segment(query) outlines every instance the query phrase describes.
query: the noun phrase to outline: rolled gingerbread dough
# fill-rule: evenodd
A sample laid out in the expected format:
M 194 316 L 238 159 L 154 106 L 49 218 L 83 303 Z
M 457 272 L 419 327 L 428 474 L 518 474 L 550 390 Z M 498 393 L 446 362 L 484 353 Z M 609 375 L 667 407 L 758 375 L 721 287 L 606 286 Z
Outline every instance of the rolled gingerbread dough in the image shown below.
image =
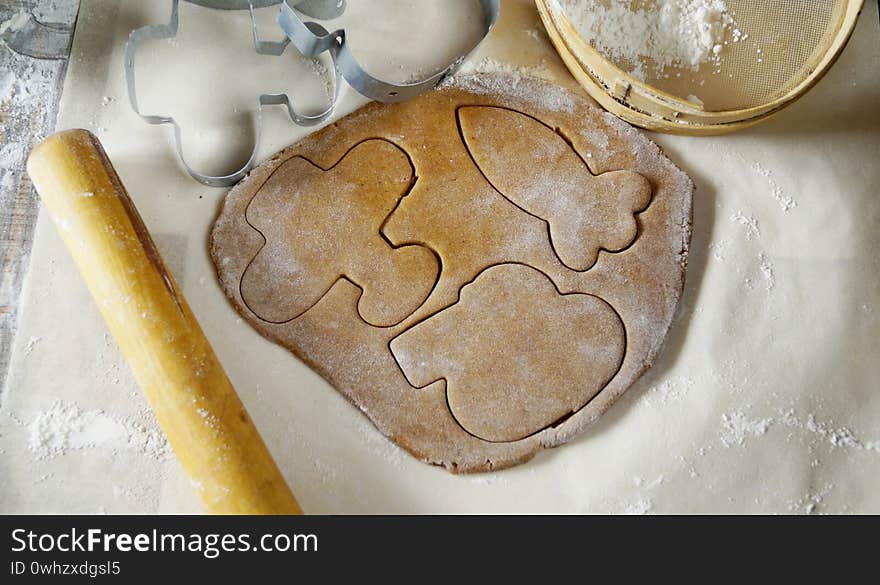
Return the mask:
M 540 449 L 564 443 L 593 421 L 650 366 L 661 347 L 683 288 L 691 221 L 692 181 L 639 132 L 590 105 L 584 97 L 546 82 L 500 75 L 475 75 L 458 78 L 442 89 L 398 105 L 372 104 L 277 154 L 230 191 L 212 232 L 211 253 L 223 288 L 235 307 L 260 333 L 291 350 L 363 411 L 381 432 L 419 458 L 458 473 L 497 469 L 526 461 Z

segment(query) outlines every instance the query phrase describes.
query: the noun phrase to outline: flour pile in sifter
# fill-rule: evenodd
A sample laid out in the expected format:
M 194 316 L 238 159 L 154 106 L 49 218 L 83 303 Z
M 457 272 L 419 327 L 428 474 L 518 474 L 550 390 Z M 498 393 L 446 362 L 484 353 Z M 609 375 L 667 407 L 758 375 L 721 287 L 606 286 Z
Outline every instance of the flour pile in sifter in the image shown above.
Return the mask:
M 608 58 L 618 63 L 622 61 L 632 67 L 631 74 L 645 80 L 644 62 L 649 61 L 660 72 L 667 67 L 677 67 L 695 70 L 701 65 L 710 61 L 717 64 L 724 46 L 726 31 L 731 30 L 731 40 L 737 41 L 746 37 L 736 27 L 725 0 L 660 0 L 644 2 L 635 2 L 631 0 L 558 0 L 565 13 L 582 37 Z

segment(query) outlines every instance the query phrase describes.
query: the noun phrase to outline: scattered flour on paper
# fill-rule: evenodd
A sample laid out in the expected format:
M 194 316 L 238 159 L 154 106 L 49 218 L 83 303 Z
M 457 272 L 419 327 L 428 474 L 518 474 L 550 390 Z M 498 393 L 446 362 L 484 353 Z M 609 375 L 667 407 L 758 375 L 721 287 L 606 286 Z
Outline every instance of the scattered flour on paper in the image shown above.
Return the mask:
M 640 498 L 625 507 L 623 513 L 626 515 L 647 515 L 653 510 L 653 501 L 646 498 Z
M 826 443 L 832 449 L 848 449 L 870 453 L 880 454 L 880 438 L 872 440 L 863 439 L 848 427 L 835 425 L 831 422 L 819 421 L 815 414 L 810 414 L 803 418 L 799 417 L 793 410 L 781 411 L 778 420 L 780 424 L 788 428 L 806 431 L 822 442 Z
M 676 378 L 670 377 L 650 387 L 642 396 L 639 400 L 645 405 L 652 408 L 656 405 L 666 405 L 678 401 L 688 394 L 695 384 L 693 379 L 685 377 L 680 377 Z
M 729 414 L 722 415 L 722 424 L 721 441 L 725 447 L 742 446 L 748 437 L 755 437 L 764 435 L 773 423 L 773 418 L 755 419 L 750 419 L 741 411 L 736 411 Z
M 658 477 L 653 480 L 649 481 L 646 480 L 640 476 L 633 476 L 633 484 L 637 487 L 646 489 L 650 490 L 661 485 L 665 482 L 665 478 L 663 475 L 659 475 Z
M 455 75 L 447 78 L 438 86 L 439 90 L 455 88 L 479 94 L 498 94 L 528 103 L 535 104 L 552 111 L 565 112 L 573 112 L 576 106 L 570 92 L 562 87 L 544 84 L 540 86 L 541 92 L 536 92 L 534 69 L 516 66 L 492 60 L 483 61 L 486 69 L 479 73 L 499 73 L 499 75 L 482 75 L 478 73 L 459 70 Z M 493 64 L 497 65 L 496 69 L 489 68 Z
M 26 425 L 29 436 L 28 448 L 36 460 L 49 459 L 64 455 L 71 451 L 100 448 L 108 450 L 113 453 L 132 452 L 143 454 L 160 461 L 168 459 L 171 454 L 170 448 L 163 434 L 157 429 L 152 429 L 132 419 L 119 419 L 99 410 L 82 411 L 75 403 L 58 400 L 49 408 L 40 412 Z
M 314 76 L 322 80 L 323 88 L 325 94 L 328 99 L 332 101 L 335 91 L 335 82 L 326 64 L 322 62 L 320 58 L 308 58 L 301 56 L 301 62 L 303 62 Z
M 390 466 L 398 469 L 402 469 L 407 455 L 403 450 L 394 443 L 376 431 L 368 421 L 362 419 L 357 429 L 362 439 L 362 444 L 367 446 L 372 452 L 380 457 Z
M 736 211 L 731 216 L 731 220 L 744 226 L 746 230 L 746 239 L 749 240 L 760 235 L 760 229 L 757 220 L 753 217 L 744 215 L 742 211 Z
M 725 260 L 725 255 L 724 255 L 728 242 L 725 240 L 719 240 L 709 244 L 708 248 L 712 253 L 713 258 L 716 260 L 721 261 Z
M 486 486 L 509 485 L 509 481 L 506 476 L 495 473 L 489 473 L 487 474 L 475 474 L 471 477 L 469 477 L 469 483 L 473 485 Z
M 618 509 L 619 513 L 626 515 L 646 515 L 651 513 L 654 508 L 654 502 L 650 495 L 653 490 L 664 484 L 666 480 L 665 476 L 661 474 L 654 479 L 649 481 L 640 476 L 633 476 L 633 485 L 642 492 L 634 500 L 630 501 L 624 500 Z
M 809 515 L 815 513 L 824 501 L 825 497 L 829 495 L 834 488 L 834 484 L 830 483 L 815 492 L 808 493 L 799 499 L 788 503 L 788 509 L 790 512 Z
M 813 436 L 812 448 L 824 443 L 831 450 L 842 449 L 880 454 L 880 439 L 866 440 L 846 426 L 838 426 L 831 422 L 819 421 L 815 414 L 809 414 L 804 418 L 800 417 L 792 410 L 780 410 L 777 417 L 750 418 L 740 410 L 722 415 L 721 442 L 727 447 L 743 445 L 747 438 L 763 436 L 772 425 L 798 430 Z
M 607 57 L 632 67 L 630 74 L 645 80 L 644 61 L 650 61 L 659 73 L 668 67 L 680 67 L 695 70 L 705 63 L 712 62 L 719 64 L 725 43 L 741 41 L 749 36 L 737 28 L 732 15 L 724 0 L 666 0 L 635 9 L 631 0 L 557 0 L 560 6 L 581 36 Z
M 775 276 L 773 267 L 770 261 L 764 252 L 760 252 L 758 257 L 759 261 L 759 268 L 765 281 L 765 290 L 769 292 L 775 287 Z
M 24 352 L 24 356 L 29 356 L 33 351 L 36 345 L 40 342 L 42 338 L 38 336 L 32 336 L 28 341 L 25 347 Z
M 754 162 L 752 167 L 758 174 L 766 179 L 771 189 L 770 193 L 779 205 L 783 212 L 789 212 L 797 206 L 797 202 L 791 197 L 785 194 L 782 188 L 773 177 L 771 171 L 758 162 Z

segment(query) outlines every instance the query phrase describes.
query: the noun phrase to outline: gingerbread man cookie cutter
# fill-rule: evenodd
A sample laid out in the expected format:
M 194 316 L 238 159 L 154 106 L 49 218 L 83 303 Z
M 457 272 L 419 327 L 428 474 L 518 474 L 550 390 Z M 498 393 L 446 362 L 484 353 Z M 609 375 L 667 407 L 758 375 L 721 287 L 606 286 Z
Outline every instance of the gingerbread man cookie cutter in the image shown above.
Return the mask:
M 319 20 L 329 20 L 340 16 L 346 8 L 346 0 L 186 0 L 192 3 L 209 8 L 228 10 L 250 10 L 255 51 L 262 55 L 280 56 L 291 42 L 304 57 L 316 58 L 326 52 L 333 62 L 335 79 L 333 96 L 330 104 L 324 111 L 314 114 L 305 114 L 296 110 L 287 93 L 260 94 L 254 132 L 254 142 L 249 159 L 241 168 L 225 174 L 215 175 L 199 172 L 187 162 L 183 152 L 181 127 L 172 116 L 157 114 L 146 114 L 141 111 L 137 97 L 135 67 L 135 57 L 140 43 L 176 37 L 179 29 L 179 0 L 171 0 L 171 15 L 168 23 L 149 25 L 131 31 L 126 45 L 124 62 L 127 90 L 131 107 L 146 123 L 153 125 L 171 124 L 174 129 L 176 153 L 185 170 L 196 180 L 205 185 L 220 187 L 227 187 L 235 184 L 245 177 L 255 164 L 261 135 L 263 106 L 284 105 L 292 121 L 301 126 L 312 126 L 322 123 L 332 116 L 340 99 L 343 79 L 359 93 L 371 99 L 382 102 L 398 102 L 410 99 L 435 87 L 458 70 L 470 54 L 474 52 L 493 29 L 500 11 L 499 0 L 479 0 L 483 15 L 483 34 L 478 42 L 445 69 L 422 80 L 410 83 L 398 84 L 379 79 L 369 74 L 359 63 L 349 48 L 344 28 L 330 32 L 317 22 L 304 20 L 303 16 Z M 285 36 L 282 41 L 269 41 L 259 38 L 254 10 L 279 4 L 280 10 L 277 21 Z

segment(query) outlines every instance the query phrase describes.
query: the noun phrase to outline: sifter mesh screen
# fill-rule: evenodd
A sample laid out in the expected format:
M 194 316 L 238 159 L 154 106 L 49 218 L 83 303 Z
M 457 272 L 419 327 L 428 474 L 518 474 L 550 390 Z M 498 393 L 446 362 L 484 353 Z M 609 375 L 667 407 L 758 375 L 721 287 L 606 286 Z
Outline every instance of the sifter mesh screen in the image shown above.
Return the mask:
M 728 6 L 739 29 L 749 37 L 732 43 L 730 30 L 726 34 L 728 43 L 720 55 L 719 64 L 704 64 L 698 72 L 682 71 L 682 78 L 672 76 L 668 79 L 646 80 L 651 84 L 676 96 L 686 98 L 690 93 L 699 96 L 708 110 L 731 110 L 758 106 L 772 100 L 801 82 L 810 71 L 814 63 L 823 56 L 840 26 L 845 6 L 844 1 L 798 0 L 772 0 L 768 2 L 749 0 L 728 0 Z
M 784 94 L 803 80 L 826 53 L 843 23 L 847 5 L 847 0 L 726 0 L 726 6 L 735 23 L 725 30 L 723 49 L 717 60 L 704 63 L 695 71 L 688 67 L 669 66 L 659 69 L 646 57 L 641 64 L 606 55 L 614 64 L 627 72 L 637 68 L 643 72 L 643 80 L 658 89 L 682 99 L 697 95 L 707 111 L 737 110 L 763 105 Z M 637 10 L 663 0 L 634 0 L 628 5 Z M 589 5 L 597 0 L 584 0 L 578 4 Z M 614 0 L 598 0 L 605 5 Z M 734 29 L 739 29 L 742 35 L 734 35 Z

